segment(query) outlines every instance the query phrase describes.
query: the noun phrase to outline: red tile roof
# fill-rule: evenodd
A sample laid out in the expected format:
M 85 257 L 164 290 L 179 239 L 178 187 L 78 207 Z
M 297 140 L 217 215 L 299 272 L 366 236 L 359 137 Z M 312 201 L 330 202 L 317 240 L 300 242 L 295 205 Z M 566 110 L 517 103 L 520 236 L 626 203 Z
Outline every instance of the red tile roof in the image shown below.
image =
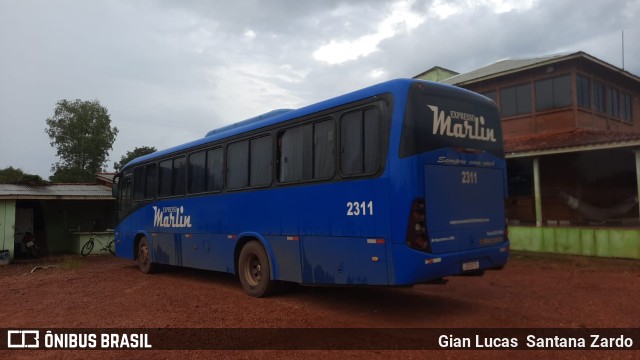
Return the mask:
M 507 154 L 542 151 L 560 150 L 570 150 L 571 148 L 590 147 L 629 146 L 636 146 L 640 145 L 640 133 L 625 133 L 599 130 L 581 129 L 566 129 L 562 130 L 513 137 L 505 136 L 505 153 Z

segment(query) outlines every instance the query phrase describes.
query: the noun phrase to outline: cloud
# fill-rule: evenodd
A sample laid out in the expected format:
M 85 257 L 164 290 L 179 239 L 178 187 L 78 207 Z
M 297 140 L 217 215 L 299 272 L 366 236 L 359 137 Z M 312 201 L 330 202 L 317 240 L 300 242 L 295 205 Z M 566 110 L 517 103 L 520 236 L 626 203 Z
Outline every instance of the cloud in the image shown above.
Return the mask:
M 396 77 L 411 77 L 437 64 L 463 73 L 504 58 L 540 56 L 558 52 L 583 50 L 614 65 L 621 66 L 621 30 L 625 30 L 625 68 L 640 75 L 640 39 L 640 2 L 632 0 L 593 0 L 586 6 L 579 0 L 455 0 L 375 1 L 357 2 L 345 0 L 309 1 L 272 0 L 266 5 L 260 0 L 246 0 L 241 3 L 203 0 L 105 1 L 60 0 L 54 1 L 0 1 L 0 124 L 9 131 L 0 132 L 0 168 L 15 166 L 48 177 L 51 164 L 57 160 L 44 132 L 46 118 L 52 116 L 56 101 L 63 99 L 97 99 L 109 110 L 113 124 L 120 129 L 108 166 L 136 146 L 153 146 L 162 149 L 203 136 L 208 130 L 278 108 L 303 106 Z M 15 157 L 16 149 L 29 149 L 28 156 Z
M 358 59 L 360 57 L 366 56 L 377 50 L 381 41 L 394 37 L 397 33 L 409 32 L 424 22 L 425 18 L 411 11 L 412 1 L 401 1 L 391 5 L 391 13 L 379 23 L 375 32 L 352 39 L 336 40 L 332 39 L 329 43 L 321 46 L 312 54 L 316 60 L 325 62 L 332 65 Z

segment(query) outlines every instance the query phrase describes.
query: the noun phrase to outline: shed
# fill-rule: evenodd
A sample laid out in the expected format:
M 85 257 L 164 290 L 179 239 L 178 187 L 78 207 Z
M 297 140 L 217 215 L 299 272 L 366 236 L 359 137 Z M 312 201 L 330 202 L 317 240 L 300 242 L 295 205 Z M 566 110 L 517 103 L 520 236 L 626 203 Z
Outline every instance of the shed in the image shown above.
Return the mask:
M 105 231 L 115 226 L 115 200 L 112 195 L 109 183 L 113 176 L 109 174 L 99 174 L 98 184 L 53 184 L 40 186 L 16 184 L 0 184 L 0 250 L 9 250 L 11 260 L 26 257 L 26 252 L 22 240 L 27 232 L 32 233 L 41 252 L 52 253 L 78 252 L 84 234 L 94 231 Z

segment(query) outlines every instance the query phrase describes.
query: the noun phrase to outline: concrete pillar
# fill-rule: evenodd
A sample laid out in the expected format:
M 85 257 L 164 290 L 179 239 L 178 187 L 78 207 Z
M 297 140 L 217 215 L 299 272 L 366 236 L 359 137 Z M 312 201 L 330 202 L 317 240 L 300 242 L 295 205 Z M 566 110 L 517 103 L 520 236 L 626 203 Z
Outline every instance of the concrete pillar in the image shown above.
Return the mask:
M 635 156 L 636 171 L 637 187 L 637 196 L 640 197 L 640 150 L 636 150 L 635 152 L 634 150 Z M 640 202 L 639 204 L 639 212 L 640 210 Z
M 533 158 L 533 168 L 534 188 L 535 210 L 536 223 L 536 227 L 541 227 L 542 225 L 541 195 L 540 178 L 540 173 L 539 158 Z M 638 158 L 635 159 L 638 160 Z

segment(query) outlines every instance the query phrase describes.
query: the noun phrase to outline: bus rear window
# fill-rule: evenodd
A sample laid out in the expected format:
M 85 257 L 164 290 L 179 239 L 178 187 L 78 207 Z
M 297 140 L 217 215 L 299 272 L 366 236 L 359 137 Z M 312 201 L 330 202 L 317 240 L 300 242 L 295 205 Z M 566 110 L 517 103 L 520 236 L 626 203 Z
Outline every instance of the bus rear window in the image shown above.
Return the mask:
M 499 157 L 503 157 L 502 133 L 500 120 L 496 106 L 491 100 L 480 95 L 464 90 L 451 87 L 447 88 L 438 87 L 436 93 L 433 87 L 422 84 L 413 84 L 408 97 L 399 154 L 401 158 L 441 148 L 452 147 L 486 151 Z

